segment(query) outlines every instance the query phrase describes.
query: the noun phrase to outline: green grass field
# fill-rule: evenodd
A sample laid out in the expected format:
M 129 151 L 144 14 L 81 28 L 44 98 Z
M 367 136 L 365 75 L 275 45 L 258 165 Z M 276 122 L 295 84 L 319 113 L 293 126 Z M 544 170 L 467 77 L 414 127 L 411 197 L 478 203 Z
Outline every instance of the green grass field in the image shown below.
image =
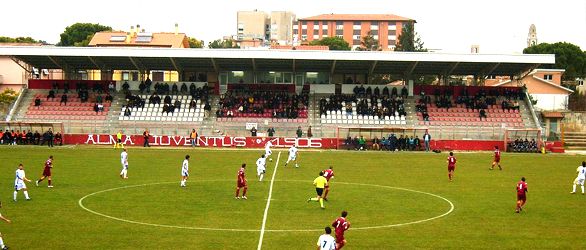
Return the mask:
M 323 228 L 337 218 L 342 210 L 347 210 L 352 227 L 346 232 L 347 246 L 343 249 L 360 249 L 513 248 L 541 249 L 545 248 L 582 249 L 586 247 L 582 222 L 585 214 L 586 196 L 569 194 L 576 168 L 585 156 L 522 154 L 502 154 L 504 171 L 488 170 L 493 156 L 489 153 L 456 153 L 458 161 L 454 182 L 448 182 L 445 160 L 448 154 L 328 151 L 300 151 L 300 168 L 282 167 L 287 155 L 285 151 L 275 150 L 264 181 L 257 182 L 255 161 L 263 151 L 164 149 L 129 148 L 129 180 L 120 180 L 120 150 L 90 147 L 72 148 L 19 147 L 0 147 L 0 197 L 3 203 L 2 214 L 12 220 L 12 224 L 1 222 L 0 228 L 6 244 L 15 249 L 256 249 L 278 152 L 282 152 L 274 181 L 262 249 L 313 249 Z M 18 163 L 23 162 L 28 179 L 36 180 L 42 172 L 44 162 L 49 155 L 55 156 L 53 174 L 55 188 L 49 189 L 44 181 L 39 188 L 32 183 L 27 183 L 32 201 L 26 201 L 20 192 L 17 203 L 12 201 L 14 174 Z M 311 182 L 321 169 L 334 165 L 335 175 L 325 211 L 316 202 L 306 203 L 307 198 L 316 194 Z M 247 174 L 249 185 L 248 200 L 234 200 L 234 192 L 237 172 L 242 161 L 248 163 Z M 515 185 L 521 176 L 526 176 L 529 190 L 527 205 L 521 214 L 514 213 Z M 191 155 L 190 178 L 186 188 L 179 188 L 181 162 L 186 153 Z M 408 223 L 440 216 L 450 211 L 451 203 L 422 191 L 443 197 L 453 203 L 454 210 L 445 216 L 415 224 Z M 79 205 L 80 198 L 87 196 L 82 203 L 88 209 L 117 219 L 100 216 L 85 210 Z

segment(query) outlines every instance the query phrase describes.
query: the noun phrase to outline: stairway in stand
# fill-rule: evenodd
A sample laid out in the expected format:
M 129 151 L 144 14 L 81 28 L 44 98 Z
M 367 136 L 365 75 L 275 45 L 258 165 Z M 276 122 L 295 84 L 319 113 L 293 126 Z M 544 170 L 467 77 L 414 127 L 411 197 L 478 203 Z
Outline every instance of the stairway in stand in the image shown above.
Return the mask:
M 573 150 L 586 151 L 586 132 L 564 132 L 564 146 L 566 150 Z

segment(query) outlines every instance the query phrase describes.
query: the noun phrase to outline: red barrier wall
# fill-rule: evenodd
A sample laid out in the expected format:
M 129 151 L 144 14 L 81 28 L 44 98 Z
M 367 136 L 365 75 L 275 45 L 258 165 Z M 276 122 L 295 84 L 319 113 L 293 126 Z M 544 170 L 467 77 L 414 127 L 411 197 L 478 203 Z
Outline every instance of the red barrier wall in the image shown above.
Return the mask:
M 336 138 L 273 138 L 273 139 L 258 137 L 216 137 L 202 136 L 197 139 L 196 145 L 204 147 L 228 147 L 251 148 L 263 148 L 267 141 L 271 140 L 275 148 L 286 147 L 297 144 L 299 148 L 308 148 L 335 149 L 344 142 Z M 493 150 L 495 145 L 504 148 L 504 141 L 498 141 L 460 140 L 432 140 L 431 145 L 431 149 L 438 149 L 443 151 L 450 150 L 469 150 L 473 151 L 480 150 Z M 66 144 L 113 145 L 115 139 L 115 135 L 98 135 L 67 134 L 63 136 Z M 152 136 L 149 141 L 151 146 L 170 146 L 174 147 L 191 145 L 191 139 L 186 136 Z M 123 136 L 123 143 L 126 145 L 142 146 L 144 141 L 141 135 L 131 135 L 129 136 Z

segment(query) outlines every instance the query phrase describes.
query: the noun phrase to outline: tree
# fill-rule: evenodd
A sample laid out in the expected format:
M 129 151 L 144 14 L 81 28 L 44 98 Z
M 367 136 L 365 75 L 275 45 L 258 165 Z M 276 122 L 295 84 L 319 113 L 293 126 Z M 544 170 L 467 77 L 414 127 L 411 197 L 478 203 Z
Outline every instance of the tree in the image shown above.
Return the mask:
M 95 33 L 103 31 L 111 31 L 112 29 L 111 27 L 98 24 L 86 23 L 76 23 L 72 25 L 67 27 L 66 27 L 64 32 L 60 34 L 60 41 L 56 46 L 71 46 L 82 47 L 87 46 Z
M 362 37 L 361 46 L 356 48 L 357 51 L 378 51 L 382 50 L 380 45 L 377 39 L 374 39 L 374 37 L 371 32 L 370 30 L 367 34 L 367 35 Z
M 218 39 L 208 43 L 208 47 L 216 49 L 217 48 L 239 48 L 239 47 L 235 41 L 230 39 L 226 40 L 222 40 Z
M 566 69 L 562 79 L 568 81 L 574 81 L 577 77 L 586 77 L 586 52 L 582 51 L 579 46 L 565 42 L 558 42 L 553 44 L 543 43 L 526 48 L 523 51 L 524 54 L 555 54 L 555 65 L 543 65 L 539 67 L 547 68 Z
M 203 46 L 204 42 L 202 40 L 198 40 L 194 38 L 188 38 L 189 46 L 191 48 L 203 48 Z
M 41 40 L 36 40 L 30 37 L 18 37 L 14 38 L 2 36 L 0 36 L 0 43 L 34 43 L 49 44 L 45 41 Z
M 315 45 L 328 46 L 330 51 L 331 50 L 351 50 L 350 44 L 341 38 L 337 37 L 326 37 L 319 40 L 314 40 L 309 43 L 311 45 Z
M 398 41 L 395 48 L 395 51 L 423 52 L 427 52 L 427 49 L 424 48 L 424 44 L 420 37 L 414 30 L 414 26 L 413 22 L 406 22 L 403 27 L 402 31 L 398 38 Z

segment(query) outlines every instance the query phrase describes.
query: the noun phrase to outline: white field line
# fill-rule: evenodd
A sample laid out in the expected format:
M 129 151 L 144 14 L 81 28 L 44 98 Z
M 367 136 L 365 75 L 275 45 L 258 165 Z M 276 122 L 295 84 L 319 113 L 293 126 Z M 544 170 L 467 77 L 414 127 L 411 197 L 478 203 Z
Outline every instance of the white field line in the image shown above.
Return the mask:
M 261 250 L 262 249 L 262 245 L 265 229 L 268 212 L 270 205 L 271 200 L 274 181 L 279 164 L 279 163 L 281 152 L 279 152 L 276 162 L 275 166 L 271 180 L 269 189 L 269 193 L 266 206 L 264 212 L 262 224 L 260 232 L 259 242 L 258 245 L 257 250 Z

